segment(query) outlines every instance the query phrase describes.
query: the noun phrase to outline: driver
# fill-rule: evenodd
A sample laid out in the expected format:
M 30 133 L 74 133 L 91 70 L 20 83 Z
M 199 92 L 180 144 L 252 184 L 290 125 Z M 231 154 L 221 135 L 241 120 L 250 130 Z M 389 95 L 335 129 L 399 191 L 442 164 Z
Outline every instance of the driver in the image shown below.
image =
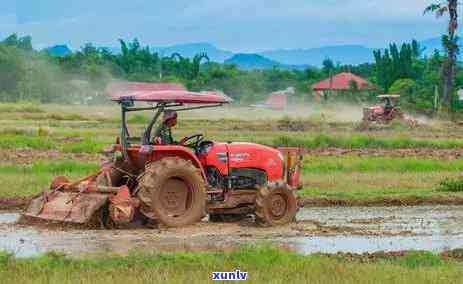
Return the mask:
M 166 110 L 165 112 L 164 110 L 162 122 L 157 129 L 154 136 L 154 140 L 157 144 L 166 145 L 171 144 L 175 144 L 175 143 L 173 139 L 171 129 L 176 126 L 177 122 L 177 112 L 173 110 Z
M 388 114 L 392 109 L 393 108 L 392 103 L 390 98 L 386 98 L 385 100 L 384 113 Z

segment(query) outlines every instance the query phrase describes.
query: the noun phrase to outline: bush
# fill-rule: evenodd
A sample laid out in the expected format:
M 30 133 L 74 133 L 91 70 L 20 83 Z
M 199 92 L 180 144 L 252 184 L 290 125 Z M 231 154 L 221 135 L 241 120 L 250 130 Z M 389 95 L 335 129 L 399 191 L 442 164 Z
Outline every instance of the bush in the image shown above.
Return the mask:
M 443 263 L 439 256 L 434 254 L 430 252 L 411 252 L 406 255 L 398 260 L 398 263 L 401 265 L 412 269 L 426 267 L 431 267 L 440 265 Z
M 463 192 L 463 177 L 459 176 L 461 177 L 455 178 L 447 178 L 441 181 L 437 189 L 438 191 L 451 192 Z
M 14 254 L 10 252 L 4 252 L 0 251 L 0 269 L 2 266 L 6 266 L 11 263 L 12 260 L 14 260 Z

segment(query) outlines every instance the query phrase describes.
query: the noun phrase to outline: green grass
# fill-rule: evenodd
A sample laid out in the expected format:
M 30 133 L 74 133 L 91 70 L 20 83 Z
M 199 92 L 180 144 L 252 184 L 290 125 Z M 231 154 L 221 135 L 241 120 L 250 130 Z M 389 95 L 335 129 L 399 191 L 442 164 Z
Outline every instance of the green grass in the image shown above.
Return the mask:
M 451 178 L 448 177 L 440 181 L 439 186 L 438 184 L 437 190 L 443 192 L 463 192 L 463 179 L 462 175 L 457 177 Z
M 109 141 L 97 141 L 93 140 L 89 139 L 91 140 L 84 140 L 79 142 L 71 143 L 65 143 L 60 145 L 59 147 L 63 152 L 68 153 L 97 153 L 101 152 L 104 147 L 111 144 Z
M 0 103 L 0 113 L 24 112 L 33 113 L 42 113 L 46 111 L 40 106 L 30 103 L 28 103 L 6 104 L 2 103 L 1 105 Z
M 0 197 L 7 197 L 14 196 L 23 197 L 27 197 L 38 193 L 48 189 L 53 177 L 63 175 L 68 177 L 71 179 L 76 179 L 94 172 L 100 167 L 95 163 L 89 163 L 74 161 L 39 161 L 29 165 L 0 165 L 0 182 L 2 185 L 0 188 Z
M 22 135 L 6 134 L 0 136 L 0 147 L 5 149 L 26 148 L 39 149 L 41 150 L 54 149 L 58 148 L 58 144 L 49 137 L 45 136 L 31 135 Z
M 401 157 L 367 157 L 349 156 L 349 155 L 337 157 L 309 156 L 310 155 L 305 155 L 302 168 L 303 172 L 312 173 L 348 172 L 397 172 L 401 173 L 408 172 L 425 172 L 448 171 L 463 171 L 463 160 L 443 160 Z
M 34 258 L 16 258 L 6 253 L 0 254 L 0 282 L 5 283 L 162 283 L 212 283 L 211 277 L 212 271 L 233 271 L 237 269 L 248 272 L 248 283 L 455 283 L 460 282 L 463 275 L 462 266 L 455 261 L 441 260 L 437 255 L 415 252 L 403 257 L 372 260 L 366 263 L 345 257 L 334 257 L 319 255 L 304 256 L 266 246 L 244 247 L 226 252 L 179 252 L 155 254 L 133 253 L 126 257 L 120 256 L 100 256 L 76 259 L 53 253 Z
M 303 189 L 299 191 L 299 195 L 304 198 L 328 198 L 343 199 L 349 201 L 357 201 L 371 199 L 378 199 L 391 197 L 400 199 L 405 198 L 419 197 L 458 196 L 463 197 L 463 195 L 456 193 L 454 194 L 442 192 L 435 188 L 444 177 L 453 177 L 458 175 L 458 172 L 437 171 L 433 172 L 350 172 L 335 171 L 327 173 L 303 173 Z
M 296 117 L 272 116 L 268 119 L 257 112 L 252 113 L 254 120 L 247 116 L 247 112 L 241 112 L 239 116 L 234 116 L 218 111 L 211 116 L 209 111 L 197 112 L 182 112 L 178 127 L 173 131 L 176 139 L 196 133 L 204 133 L 207 138 L 219 141 L 246 141 L 278 146 L 299 146 L 307 148 L 340 147 L 345 148 L 417 148 L 456 149 L 463 146 L 463 129 L 448 123 L 439 123 L 409 130 L 395 125 L 368 132 L 355 131 L 355 123 L 342 121 L 326 121 L 326 117 L 315 114 L 305 115 L 301 113 Z M 445 160 L 404 157 L 364 157 L 350 156 L 328 157 L 306 156 L 303 165 L 303 177 L 304 189 L 299 193 L 304 197 L 321 197 L 354 199 L 369 198 L 450 195 L 459 194 L 456 190 L 440 191 L 436 189 L 440 181 L 445 177 L 454 178 L 463 170 L 463 160 Z M 78 154 L 83 153 L 94 154 L 100 152 L 103 147 L 113 143 L 119 132 L 118 107 L 0 104 L 0 110 L 7 109 L 0 117 L 0 147 L 6 151 L 22 148 L 30 148 L 38 151 L 47 150 L 59 150 L 66 153 Z M 0 195 L 25 195 L 42 191 L 59 171 L 46 169 L 38 173 L 29 169 L 7 170 L 7 166 L 0 164 L 0 181 L 7 185 L 0 189 Z M 140 135 L 143 126 L 147 121 L 149 113 L 136 113 L 128 116 L 131 134 Z M 69 168 L 61 173 L 75 178 L 83 175 L 87 171 L 74 168 Z M 283 128 L 294 123 L 303 131 L 293 131 Z
M 94 134 L 93 137 L 87 137 L 83 138 L 78 142 L 70 142 L 64 141 L 65 137 L 60 138 L 56 137 L 48 136 L 48 134 L 32 133 L 28 135 L 24 134 L 20 134 L 19 130 L 14 133 L 10 132 L 0 136 L 0 147 L 5 149 L 28 148 L 39 150 L 59 149 L 66 153 L 99 153 L 105 145 L 110 145 L 115 140 L 109 140 L 109 138 L 102 140 Z
M 320 134 L 314 137 L 276 136 L 271 142 L 272 145 L 279 146 L 283 146 L 300 147 L 310 149 L 316 148 L 333 147 L 346 148 L 350 149 L 373 148 L 393 149 L 402 148 L 422 148 L 445 149 L 449 149 L 458 148 L 463 146 L 463 141 L 460 139 L 420 139 L 409 137 L 377 137 L 366 135 L 352 135 L 348 137 L 338 137 L 324 134 Z
M 462 193 L 458 194 L 459 190 L 454 190 L 456 183 L 451 183 L 452 190 L 443 190 L 442 186 L 438 187 L 444 179 L 451 181 L 458 177 L 463 169 L 463 160 L 445 160 L 399 157 L 369 157 L 347 156 L 334 157 L 326 156 L 305 156 L 303 161 L 302 172 L 303 189 L 298 194 L 304 198 L 317 198 L 340 199 L 348 201 L 354 201 L 390 198 L 403 199 L 424 198 L 422 197 L 435 198 L 443 195 L 463 197 Z

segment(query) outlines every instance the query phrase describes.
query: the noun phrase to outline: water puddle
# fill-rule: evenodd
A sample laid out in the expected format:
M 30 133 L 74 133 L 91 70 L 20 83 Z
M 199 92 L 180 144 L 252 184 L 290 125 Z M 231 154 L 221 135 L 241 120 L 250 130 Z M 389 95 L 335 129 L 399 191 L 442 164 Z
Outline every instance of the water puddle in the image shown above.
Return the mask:
M 416 250 L 426 250 L 436 252 L 463 247 L 463 206 L 419 206 L 415 207 L 402 207 L 306 208 L 300 210 L 297 223 L 281 227 L 263 228 L 247 223 L 211 223 L 204 221 L 195 225 L 182 228 L 158 229 L 110 230 L 48 229 L 43 227 L 16 225 L 20 213 L 0 212 L 0 250 L 10 251 L 19 256 L 30 256 L 39 255 L 49 251 L 60 251 L 73 255 L 81 255 L 104 252 L 119 254 L 125 254 L 134 249 L 154 251 L 189 250 L 219 250 L 245 243 L 252 243 L 263 240 L 290 247 L 303 254 L 318 252 L 330 253 L 343 252 L 359 253 L 381 251 Z

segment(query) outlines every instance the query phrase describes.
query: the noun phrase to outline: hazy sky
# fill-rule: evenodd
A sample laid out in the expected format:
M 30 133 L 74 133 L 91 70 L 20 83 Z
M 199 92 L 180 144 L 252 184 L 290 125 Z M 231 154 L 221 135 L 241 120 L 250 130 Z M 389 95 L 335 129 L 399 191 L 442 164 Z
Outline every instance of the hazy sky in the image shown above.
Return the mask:
M 381 47 L 392 41 L 407 41 L 413 38 L 421 40 L 437 36 L 445 30 L 445 22 L 431 15 L 423 16 L 423 9 L 434 0 L 241 0 L 171 0 L 167 1 L 143 0 L 1 0 L 0 17 L 0 39 L 13 32 L 23 35 L 32 35 L 35 46 L 40 47 L 64 43 L 76 48 L 87 42 L 92 42 L 98 45 L 117 46 L 117 38 L 131 39 L 137 37 L 142 43 L 152 46 L 162 46 L 180 43 L 209 42 L 223 48 L 235 51 L 258 51 L 277 48 L 304 48 L 344 44 L 361 44 L 373 47 Z

